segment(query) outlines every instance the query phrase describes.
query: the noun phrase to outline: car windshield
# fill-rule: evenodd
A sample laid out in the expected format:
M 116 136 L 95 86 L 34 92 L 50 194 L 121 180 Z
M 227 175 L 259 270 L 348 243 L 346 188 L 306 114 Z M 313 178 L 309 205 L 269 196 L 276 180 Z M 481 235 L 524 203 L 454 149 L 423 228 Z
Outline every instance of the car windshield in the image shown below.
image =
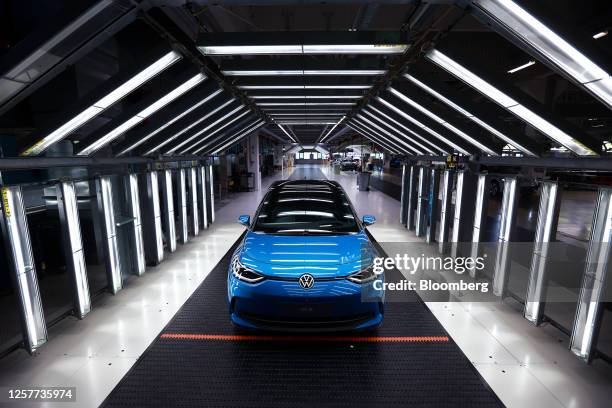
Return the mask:
M 347 234 L 359 232 L 359 226 L 349 202 L 340 187 L 328 182 L 315 183 L 311 182 L 285 182 L 273 187 L 264 200 L 253 226 L 253 231 L 274 234 L 298 235 L 321 234 Z

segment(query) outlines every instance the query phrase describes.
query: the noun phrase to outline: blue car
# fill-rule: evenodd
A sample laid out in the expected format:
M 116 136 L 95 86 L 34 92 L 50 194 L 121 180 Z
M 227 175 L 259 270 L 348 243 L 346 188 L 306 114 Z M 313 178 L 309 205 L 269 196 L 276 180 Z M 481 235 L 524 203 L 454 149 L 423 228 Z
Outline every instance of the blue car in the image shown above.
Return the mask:
M 277 182 L 268 190 L 252 221 L 248 215 L 243 215 L 238 219 L 249 229 L 232 256 L 228 272 L 228 294 L 229 310 L 232 322 L 239 326 L 254 329 L 278 331 L 333 331 L 356 330 L 375 327 L 381 323 L 384 311 L 384 291 L 374 289 L 373 281 L 385 278 L 374 273 L 372 264 L 377 252 L 363 229 L 376 221 L 372 215 L 359 220 L 342 187 L 334 181 L 299 180 Z

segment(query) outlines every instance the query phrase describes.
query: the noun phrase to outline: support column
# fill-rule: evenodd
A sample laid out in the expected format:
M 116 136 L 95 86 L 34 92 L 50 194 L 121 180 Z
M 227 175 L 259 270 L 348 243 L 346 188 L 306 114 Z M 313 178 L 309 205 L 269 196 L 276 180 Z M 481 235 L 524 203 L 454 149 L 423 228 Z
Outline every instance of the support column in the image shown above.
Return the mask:
M 103 176 L 96 179 L 97 209 L 100 218 L 102 222 L 102 235 L 104 242 L 105 265 L 109 289 L 112 294 L 116 294 L 122 287 L 122 278 L 120 257 L 119 252 L 116 233 L 116 226 L 113 202 L 112 185 L 109 176 Z
M 56 187 L 56 192 L 62 237 L 62 242 L 67 268 L 69 272 L 73 286 L 74 306 L 76 316 L 81 320 L 91 311 L 91 301 L 86 266 L 83 249 L 75 186 L 72 181 L 60 182 Z
M 415 229 L 415 211 L 417 204 L 417 182 L 418 166 L 410 166 L 408 193 L 407 221 L 406 226 L 408 230 Z
M 546 181 L 541 184 L 540 191 L 540 201 L 534 243 L 533 256 L 531 262 L 528 284 L 525 300 L 524 317 L 537 326 L 542 322 L 546 292 L 548 269 L 550 243 L 554 242 L 557 230 L 560 204 L 560 195 L 559 186 L 557 182 Z
M 407 225 L 408 204 L 409 188 L 409 172 L 410 170 L 408 164 L 402 164 L 402 177 L 400 207 L 400 223 L 405 226 Z
M 474 205 L 477 179 L 475 175 L 464 170 L 457 173 L 457 183 L 455 199 L 455 204 L 453 224 L 453 228 L 451 236 L 451 253 L 454 258 L 464 251 L 460 251 L 464 245 L 471 240 L 474 210 Z
M 492 288 L 494 295 L 501 297 L 505 296 L 507 285 L 511 256 L 511 243 L 513 242 L 516 219 L 518 196 L 517 188 L 518 182 L 516 177 L 505 177 L 504 184 L 501 218 L 498 240 L 497 251 L 494 269 Z
M 126 182 L 129 216 L 133 217 L 133 231 L 132 235 L 135 251 L 134 269 L 139 277 L 140 276 L 145 273 L 146 265 L 142 227 L 142 220 L 140 206 L 138 182 L 137 174 L 130 174 L 126 176 Z
M 429 186 L 429 193 L 427 217 L 428 221 L 426 231 L 426 242 L 431 243 L 435 241 L 436 232 L 438 224 L 438 218 L 439 214 L 438 205 L 439 207 L 438 201 L 440 181 L 440 171 L 435 168 L 430 169 Z
M 453 171 L 449 169 L 445 169 L 443 174 L 441 187 L 442 189 L 442 201 L 440 211 L 440 227 L 438 233 L 439 252 L 442 254 L 448 250 L 449 232 L 450 227 L 453 215 L 451 212 L 452 202 L 452 197 Z
M 47 341 L 47 332 L 38 283 L 35 264 L 32 252 L 26 213 L 20 186 L 2 187 L 2 207 L 3 211 L 1 224 L 4 241 L 6 248 L 6 255 L 9 262 L 15 290 L 18 296 L 19 307 L 25 347 L 30 354 Z
M 186 244 L 188 241 L 188 230 L 187 207 L 187 197 L 186 176 L 184 168 L 179 168 L 177 174 L 177 197 L 179 222 L 179 239 L 182 244 Z
M 609 296 L 609 287 L 606 292 L 606 278 L 612 267 L 612 187 L 600 188 L 593 220 L 592 229 L 583 278 L 578 301 L 578 305 L 574 322 L 570 344 L 571 351 L 582 360 L 588 363 L 592 361 L 597 341 L 603 310 L 602 305 L 604 290 Z
M 164 222 L 167 245 L 168 249 L 171 253 L 176 251 L 176 229 L 174 209 L 173 189 L 172 170 L 168 169 L 163 171 L 162 184 L 162 192 L 163 200 L 162 198 L 163 209 L 162 218 Z
M 416 214 L 416 225 L 415 232 L 417 237 L 423 236 L 425 233 L 427 225 L 427 213 L 429 194 L 428 190 L 429 188 L 429 176 L 430 170 L 424 167 L 420 167 L 419 169 L 418 190 Z
M 472 258 L 478 257 L 480 253 L 482 240 L 484 239 L 484 234 L 486 225 L 488 205 L 488 200 L 489 196 L 487 187 L 489 182 L 489 177 L 485 174 L 479 174 L 477 178 L 476 197 L 475 201 L 474 216 L 470 254 Z M 474 278 L 476 277 L 477 272 L 475 268 L 471 268 L 469 271 L 470 276 Z
M 203 228 L 207 229 L 209 225 L 208 222 L 207 206 L 207 202 L 206 173 L 206 167 L 201 165 L 198 169 L 198 193 L 199 207 L 201 210 L 201 223 Z
M 164 257 L 162 231 L 162 224 L 159 194 L 158 173 L 155 171 L 150 171 L 140 177 L 144 179 L 143 188 L 140 188 L 141 195 L 144 210 L 142 215 L 144 231 L 148 239 L 144 241 L 145 243 L 145 256 L 148 263 L 154 265 L 161 263 Z
M 190 204 L 192 227 L 193 236 L 197 236 L 199 233 L 199 217 L 198 204 L 197 181 L 197 173 L 195 167 L 191 167 L 189 170 L 190 184 L 189 182 L 190 192 L 189 196 L 190 200 Z
M 247 140 L 247 171 L 253 173 L 254 190 L 258 191 L 261 190 L 261 182 L 260 161 L 259 134 L 254 134 L 249 136 Z

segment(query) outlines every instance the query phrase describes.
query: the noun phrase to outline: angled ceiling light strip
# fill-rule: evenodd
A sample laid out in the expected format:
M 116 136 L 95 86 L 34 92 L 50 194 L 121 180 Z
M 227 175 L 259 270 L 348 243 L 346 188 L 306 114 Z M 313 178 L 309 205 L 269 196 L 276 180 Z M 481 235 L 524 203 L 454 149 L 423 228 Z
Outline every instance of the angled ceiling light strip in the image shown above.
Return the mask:
M 499 154 L 470 136 L 453 125 L 421 105 L 402 93 L 391 87 L 387 89 L 394 95 L 403 101 L 448 129 L 489 155 L 498 156 Z
M 286 125 L 327 125 L 334 124 L 337 122 L 327 121 L 279 121 L 276 123 L 278 123 Z
M 414 154 L 414 149 L 409 149 L 403 146 L 401 146 L 394 140 L 389 140 L 389 138 L 384 136 L 380 133 L 374 129 L 362 120 L 362 118 L 353 118 L 353 122 L 357 124 L 372 134 L 377 136 L 388 144 L 395 147 L 400 151 L 409 154 Z
M 167 128 L 182 118 L 201 106 L 219 94 L 224 91 L 222 89 L 218 89 L 194 105 L 164 124 L 158 128 L 140 139 L 119 153 L 118 156 L 121 156 L 126 153 L 130 151 L 144 143 L 151 138 Z
M 370 89 L 373 85 L 245 85 L 241 86 L 238 86 L 238 89 L 245 90 L 271 90 L 300 89 L 342 89 L 361 90 Z
M 292 135 L 289 134 L 281 125 L 277 123 L 277 125 L 289 138 L 291 140 L 294 142 L 297 142 Z
M 380 102 L 384 105 L 412 123 L 446 144 L 452 147 L 457 151 L 465 155 L 471 154 L 461 147 L 435 131 L 419 121 L 415 119 L 390 103 L 380 97 L 377 97 L 376 100 Z
M 323 112 L 321 113 L 269 113 L 270 116 L 341 116 L 344 114 L 340 113 L 335 113 Z
M 435 154 L 436 152 L 430 147 L 423 144 L 411 137 L 413 132 L 409 136 L 404 133 L 391 125 L 387 122 L 383 121 L 381 118 L 369 111 L 363 110 L 362 112 L 381 124 L 385 126 L 390 129 L 398 135 L 400 135 L 405 138 L 409 140 L 409 141 L 417 146 L 424 151 L 430 154 Z M 437 150 L 439 149 L 434 149 Z
M 233 137 L 258 123 L 261 119 L 257 118 L 251 122 L 247 125 L 243 127 L 239 130 L 235 132 L 230 136 L 229 135 L 228 139 L 234 138 Z M 203 146 L 201 146 L 192 153 L 194 154 L 198 154 L 206 149 L 212 145 L 222 143 L 224 143 L 218 140 L 214 140 L 216 141 L 211 141 L 207 143 Z
M 165 139 L 160 143 L 151 149 L 147 151 L 144 155 L 149 155 L 156 151 L 157 151 L 183 134 L 204 121 L 227 106 L 236 100 L 232 98 L 209 112 L 203 116 L 173 135 Z
M 322 141 L 327 138 L 334 130 L 346 117 L 347 116 L 342 116 L 338 121 L 320 140 L 320 142 L 324 142 Z
M 59 141 L 63 139 L 81 126 L 136 89 L 146 82 L 160 73 L 182 58 L 180 54 L 174 51 L 171 51 L 143 70 L 128 80 L 86 109 L 81 112 L 73 118 L 41 139 L 22 153 L 21 156 L 37 155 L 41 153 L 49 147 Z
M 309 103 L 293 102 L 277 102 L 279 103 L 273 102 L 269 103 L 268 101 L 263 103 L 257 103 L 258 106 L 352 106 L 357 103 L 346 102 L 348 103 L 337 102 L 323 103 L 312 102 L 314 103 L 307 102 Z
M 173 153 L 180 148 L 209 130 L 229 117 L 235 114 L 241 110 L 246 109 L 242 104 L 211 123 L 204 128 L 189 137 L 181 142 L 176 146 L 167 151 L 166 154 L 170 154 Z
M 257 123 L 253 126 L 237 136 L 233 139 L 229 141 L 229 142 L 218 148 L 212 153 L 216 154 L 235 143 L 243 137 L 265 124 L 265 121 L 261 120 L 263 121 Z
M 390 138 L 394 141 L 401 144 L 401 145 L 415 153 L 422 155 L 424 154 L 424 151 L 419 150 L 406 142 L 397 136 L 389 132 L 385 129 L 370 120 L 362 115 L 358 113 L 357 118 L 361 120 L 378 131 L 383 133 L 385 135 Z
M 394 154 L 405 153 L 386 142 L 381 141 L 378 137 L 374 136 L 369 132 L 365 130 L 355 123 L 350 121 L 347 126 L 366 137 L 377 143 Z
M 544 58 L 597 97 L 610 108 L 612 108 L 612 78 L 609 73 L 549 28 L 534 16 L 514 2 L 509 0 L 473 0 L 473 4 L 482 10 L 494 20 L 499 22 L 516 37 L 531 47 L 534 52 Z
M 78 155 L 90 155 L 108 144 L 134 126 L 188 91 L 206 79 L 204 74 L 199 73 L 183 83 L 144 109 L 134 116 L 126 121 L 79 152 Z
M 452 101 L 414 77 L 408 74 L 404 74 L 406 78 L 419 87 L 457 111 L 497 137 L 509 144 L 520 150 L 524 153 L 530 156 L 536 156 L 538 155 L 527 148 L 521 145 L 493 127 L 488 124 L 484 121 L 478 118 Z
M 363 97 L 363 95 L 250 95 L 249 97 L 253 99 L 359 99 Z
M 445 148 L 441 148 L 439 145 L 435 144 L 429 140 L 408 128 L 398 121 L 383 112 L 372 105 L 368 105 L 364 111 L 364 112 L 369 114 L 373 116 L 371 110 L 381 117 L 385 118 L 391 123 L 396 125 L 416 138 L 427 144 L 437 150 L 445 154 L 448 154 L 448 152 Z M 387 126 L 392 128 L 389 123 L 385 122 Z M 379 118 L 380 123 L 384 122 Z M 394 129 L 397 131 L 397 129 L 393 128 Z
M 196 147 L 207 140 L 211 138 L 216 134 L 228 126 L 249 113 L 251 111 L 247 110 L 232 118 L 216 129 L 210 133 L 207 134 L 202 138 L 197 141 L 189 147 L 179 152 L 181 155 L 185 154 L 190 150 Z
M 397 54 L 405 52 L 409 46 L 405 44 L 339 44 L 335 45 L 321 44 L 296 44 L 294 45 L 229 45 L 207 46 L 199 46 L 198 49 L 205 55 L 256 55 L 303 54 L 307 55 L 328 54 Z
M 332 75 L 369 76 L 384 75 L 387 70 L 223 70 L 222 74 L 226 76 L 300 76 L 305 75 L 309 76 L 318 75 Z
M 469 70 L 439 51 L 434 49 L 427 53 L 426 57 L 442 68 L 478 91 L 482 94 L 514 114 L 553 140 L 567 148 L 580 156 L 597 155 L 599 154 L 569 135 L 562 130 L 535 113 L 531 111 Z

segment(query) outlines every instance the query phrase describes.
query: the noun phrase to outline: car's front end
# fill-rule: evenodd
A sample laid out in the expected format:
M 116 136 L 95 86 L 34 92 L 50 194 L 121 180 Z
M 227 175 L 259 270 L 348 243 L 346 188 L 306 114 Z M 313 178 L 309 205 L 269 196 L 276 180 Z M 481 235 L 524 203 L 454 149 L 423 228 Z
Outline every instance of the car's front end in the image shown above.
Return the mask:
M 376 252 L 362 224 L 348 218 L 353 209 L 340 203 L 346 222 L 354 222 L 349 231 L 346 223 L 335 231 L 320 229 L 332 223 L 320 224 L 318 229 L 289 229 L 287 226 L 302 222 L 293 220 L 291 224 L 283 220 L 283 229 L 273 229 L 271 225 L 278 226 L 279 222 L 270 222 L 273 211 L 268 205 L 274 199 L 269 197 L 264 200 L 263 210 L 258 211 L 257 217 L 268 222 L 253 223 L 232 256 L 228 272 L 228 304 L 232 322 L 246 328 L 280 331 L 331 331 L 358 330 L 374 327 L 381 323 L 384 312 L 384 292 L 381 285 L 374 285 L 374 281 L 385 279 L 373 272 L 372 265 Z M 273 205 L 280 208 L 280 215 L 287 213 L 283 200 L 292 200 L 284 196 Z M 291 203 L 294 207 L 289 212 L 295 213 L 297 206 L 309 202 L 301 200 L 301 204 Z M 323 210 L 319 207 L 317 211 L 304 211 L 311 213 L 323 214 Z

